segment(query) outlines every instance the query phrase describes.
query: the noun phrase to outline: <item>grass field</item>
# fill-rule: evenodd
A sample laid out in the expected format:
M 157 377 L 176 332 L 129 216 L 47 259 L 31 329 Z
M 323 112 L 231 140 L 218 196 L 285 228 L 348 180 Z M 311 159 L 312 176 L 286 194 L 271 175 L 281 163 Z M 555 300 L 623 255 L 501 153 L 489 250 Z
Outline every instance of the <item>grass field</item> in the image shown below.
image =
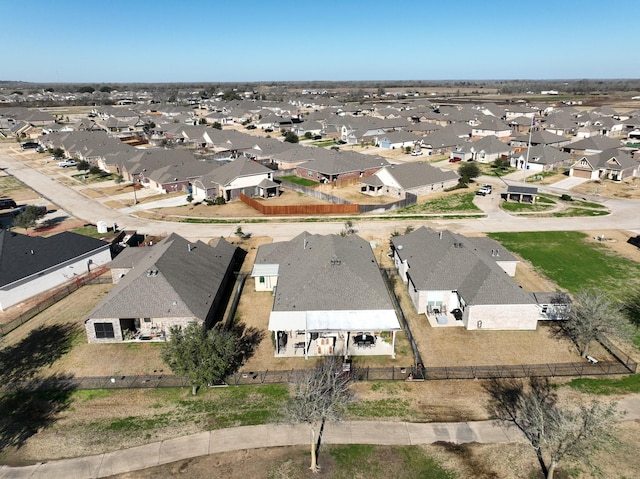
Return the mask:
M 522 233 L 493 233 L 489 236 L 503 244 L 506 248 L 532 263 L 534 267 L 562 288 L 573 293 L 585 288 L 596 288 L 608 291 L 615 295 L 639 286 L 640 278 L 640 264 L 635 263 L 608 249 L 603 244 L 586 242 L 587 234 L 579 232 L 526 232 Z
M 396 213 L 400 214 L 423 213 L 438 213 L 461 212 L 480 212 L 481 210 L 472 203 L 475 196 L 475 192 L 464 192 L 462 193 L 456 193 L 426 201 L 406 208 L 399 209 Z

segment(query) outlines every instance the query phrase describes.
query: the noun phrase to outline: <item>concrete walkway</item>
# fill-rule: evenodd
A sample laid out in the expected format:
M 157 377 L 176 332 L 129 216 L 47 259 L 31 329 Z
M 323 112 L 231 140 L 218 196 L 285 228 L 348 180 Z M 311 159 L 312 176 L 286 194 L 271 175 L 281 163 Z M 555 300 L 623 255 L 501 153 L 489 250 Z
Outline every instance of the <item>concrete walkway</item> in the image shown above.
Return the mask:
M 309 445 L 310 436 L 309 429 L 306 425 L 280 425 L 272 424 L 215 430 L 118 451 L 91 456 L 40 463 L 23 467 L 0 466 L 0 479 L 41 479 L 85 479 L 105 477 L 144 469 L 195 457 L 238 450 L 272 447 Z M 347 444 L 410 445 L 429 444 L 440 441 L 455 443 L 498 443 L 522 441 L 522 435 L 514 428 L 506 428 L 493 421 L 450 423 L 419 423 L 358 421 L 327 424 L 323 436 L 323 444 Z
M 92 479 L 141 470 L 190 458 L 239 450 L 273 447 L 308 445 L 310 437 L 309 428 L 305 425 L 268 424 L 215 430 L 97 455 L 39 463 L 31 466 L 18 467 L 0 466 L 0 479 Z M 525 442 L 524 436 L 516 428 L 493 421 L 460 422 L 454 423 L 423 423 L 360 421 L 346 421 L 338 423 L 328 423 L 323 434 L 323 444 L 365 444 L 402 446 L 428 444 L 443 442 L 459 444 L 468 443 L 496 443 Z M 640 419 L 640 394 L 629 394 L 617 401 L 618 410 L 624 413 L 622 421 L 636 421 Z

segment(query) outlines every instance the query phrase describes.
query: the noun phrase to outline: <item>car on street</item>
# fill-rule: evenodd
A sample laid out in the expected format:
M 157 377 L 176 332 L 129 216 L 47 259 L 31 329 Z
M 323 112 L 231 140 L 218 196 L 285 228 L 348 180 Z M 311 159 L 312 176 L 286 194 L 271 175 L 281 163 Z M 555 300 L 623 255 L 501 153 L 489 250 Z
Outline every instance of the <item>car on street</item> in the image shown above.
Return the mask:
M 77 166 L 78 162 L 74 160 L 68 159 L 66 160 L 65 160 L 58 162 L 58 166 L 64 168 Z
M 489 185 L 483 185 L 476 193 L 476 195 L 482 196 L 486 196 L 487 194 L 491 194 L 492 190 L 492 187 Z

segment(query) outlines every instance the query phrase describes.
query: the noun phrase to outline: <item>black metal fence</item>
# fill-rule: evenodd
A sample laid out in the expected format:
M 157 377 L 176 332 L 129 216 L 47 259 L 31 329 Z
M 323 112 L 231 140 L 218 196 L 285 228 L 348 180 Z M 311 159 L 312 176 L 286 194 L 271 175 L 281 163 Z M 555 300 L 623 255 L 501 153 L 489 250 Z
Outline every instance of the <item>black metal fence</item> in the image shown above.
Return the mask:
M 7 334 L 28 321 L 51 306 L 75 291 L 85 284 L 107 284 L 112 283 L 112 279 L 110 275 L 104 276 L 95 276 L 92 271 L 92 275 L 86 275 L 80 276 L 76 279 L 68 283 L 63 287 L 57 290 L 53 293 L 44 297 L 35 305 L 8 322 L 0 325 L 0 337 Z M 102 268 L 101 274 L 105 271 Z

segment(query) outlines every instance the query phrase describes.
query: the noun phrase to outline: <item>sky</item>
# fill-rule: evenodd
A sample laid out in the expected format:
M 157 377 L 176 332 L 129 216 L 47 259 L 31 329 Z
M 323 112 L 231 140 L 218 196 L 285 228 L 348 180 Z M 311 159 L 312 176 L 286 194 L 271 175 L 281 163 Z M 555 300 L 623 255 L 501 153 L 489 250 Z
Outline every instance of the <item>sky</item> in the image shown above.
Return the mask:
M 219 82 L 429 80 L 592 79 L 640 78 L 640 0 L 599 1 L 593 0 L 395 0 L 391 1 L 365 0 L 268 1 L 264 0 L 93 0 L 33 0 L 19 3 L 0 0 L 0 44 L 4 50 L 0 58 L 0 80 L 64 83 Z

